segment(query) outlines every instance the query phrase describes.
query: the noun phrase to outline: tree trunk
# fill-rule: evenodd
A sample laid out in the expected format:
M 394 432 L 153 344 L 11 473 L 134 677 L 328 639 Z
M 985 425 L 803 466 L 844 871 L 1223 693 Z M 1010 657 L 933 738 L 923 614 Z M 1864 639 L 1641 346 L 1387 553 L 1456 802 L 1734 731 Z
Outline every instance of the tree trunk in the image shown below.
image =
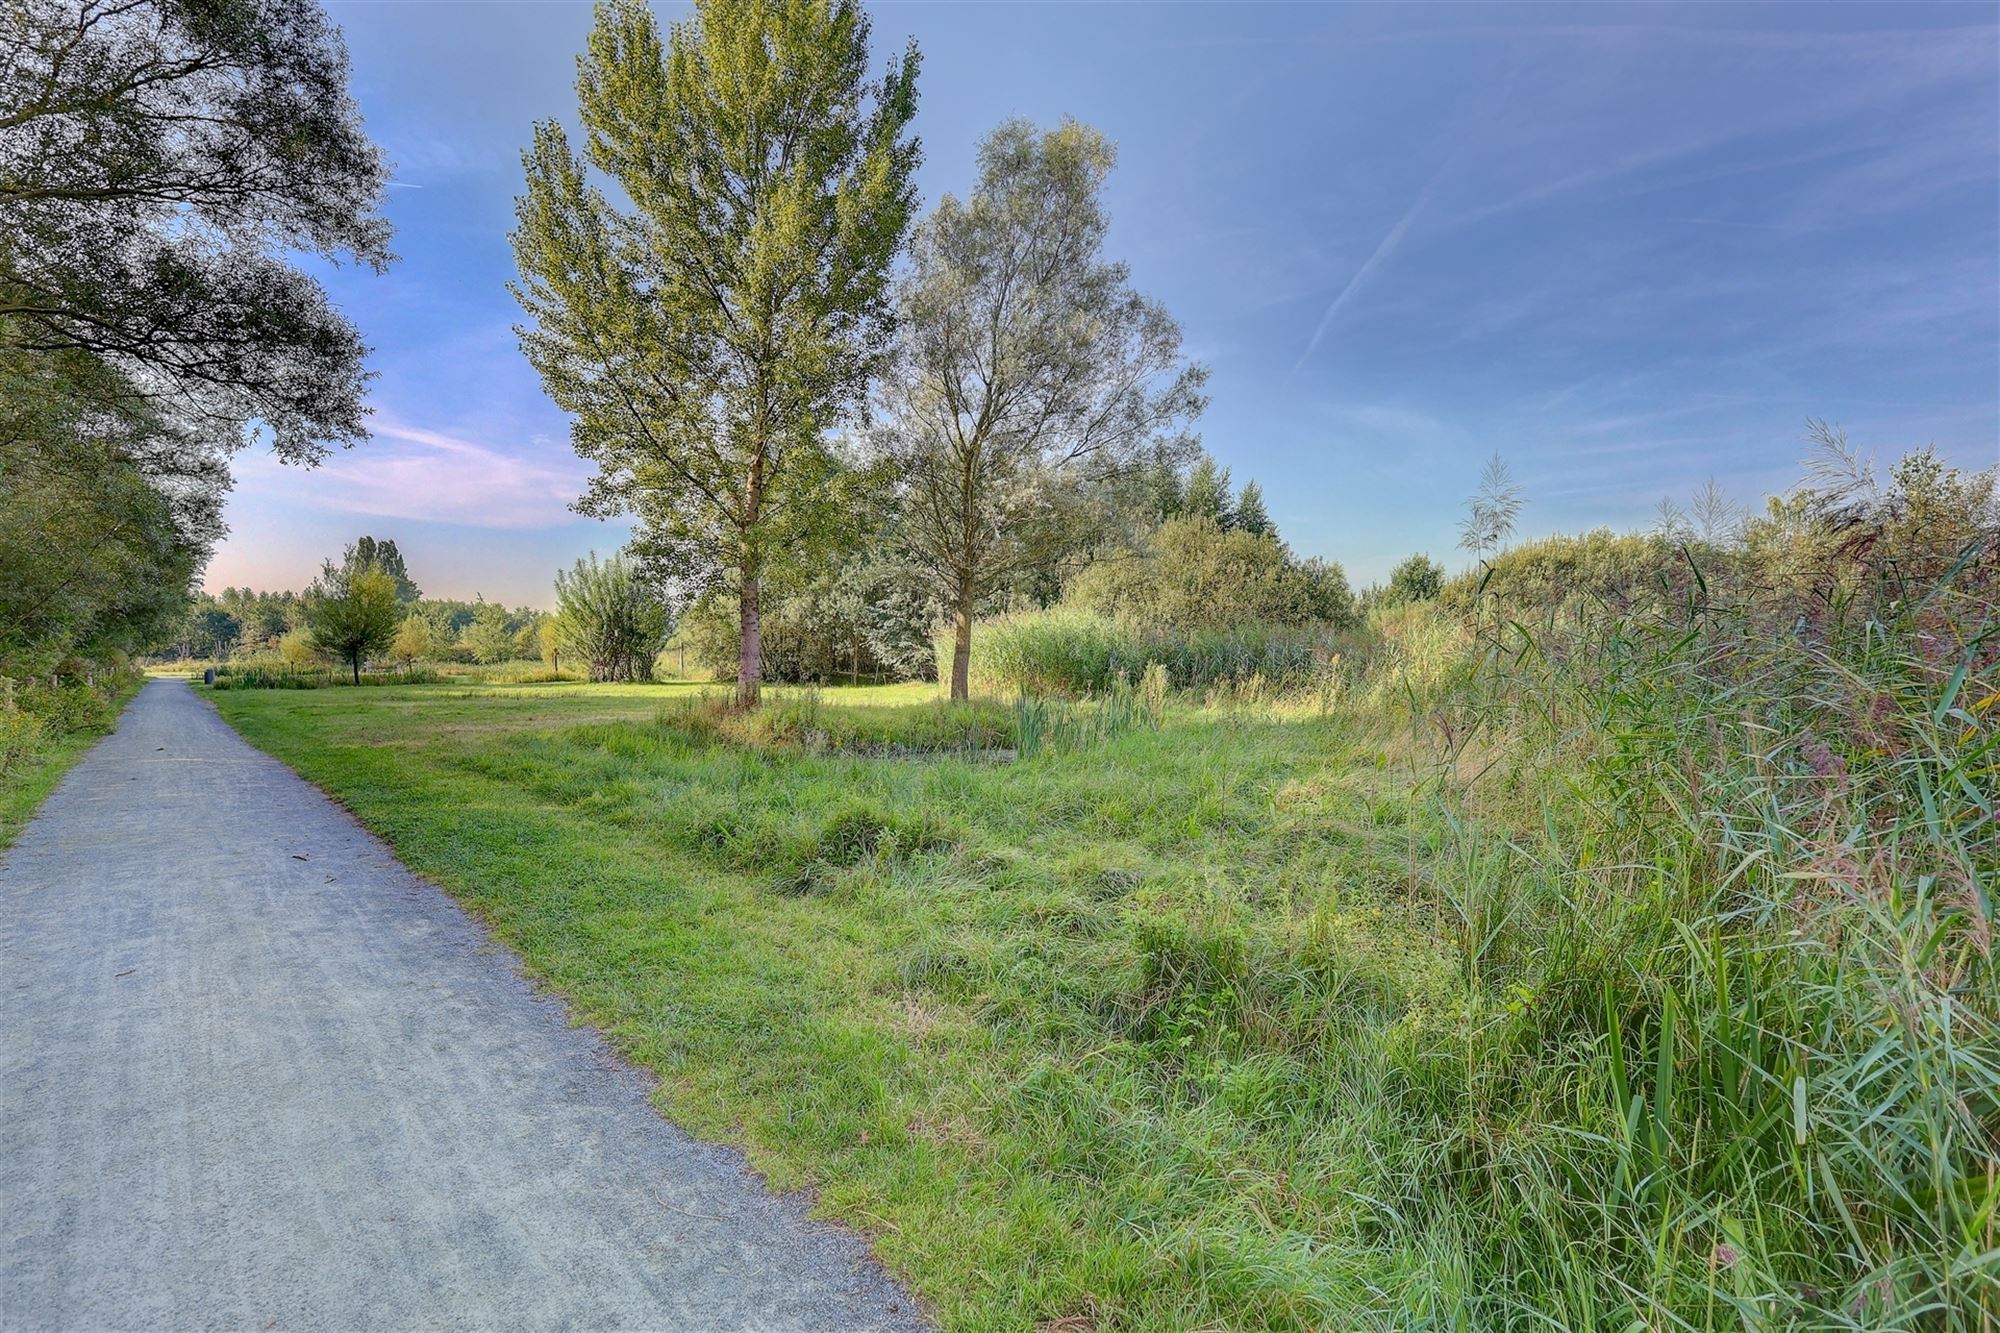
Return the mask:
M 959 596 L 955 617 L 955 638 L 951 671 L 950 698 L 954 701 L 969 699 L 969 663 L 971 648 L 973 609 L 973 598 L 969 586 Z
M 758 575 L 746 570 L 742 578 L 740 593 L 740 650 L 736 703 L 741 708 L 752 708 L 759 702 L 761 675 L 761 628 L 759 599 L 760 589 Z
M 357 686 L 360 684 L 360 669 L 361 657 L 357 652 L 351 660 L 353 675 L 353 684 Z

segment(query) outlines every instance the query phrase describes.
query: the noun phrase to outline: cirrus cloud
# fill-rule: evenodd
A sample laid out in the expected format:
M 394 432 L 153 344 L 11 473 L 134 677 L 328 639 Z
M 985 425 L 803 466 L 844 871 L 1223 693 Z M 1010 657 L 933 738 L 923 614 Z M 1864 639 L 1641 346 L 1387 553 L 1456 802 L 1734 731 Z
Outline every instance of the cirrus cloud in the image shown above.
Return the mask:
M 238 470 L 239 491 L 257 491 L 313 509 L 496 529 L 530 529 L 555 527 L 575 520 L 567 505 L 580 493 L 587 475 L 586 466 L 565 448 L 539 436 L 526 443 L 533 453 L 516 453 L 455 434 L 386 419 L 373 426 L 371 443 L 336 455 L 311 472 L 280 465 L 267 456 L 245 462 Z

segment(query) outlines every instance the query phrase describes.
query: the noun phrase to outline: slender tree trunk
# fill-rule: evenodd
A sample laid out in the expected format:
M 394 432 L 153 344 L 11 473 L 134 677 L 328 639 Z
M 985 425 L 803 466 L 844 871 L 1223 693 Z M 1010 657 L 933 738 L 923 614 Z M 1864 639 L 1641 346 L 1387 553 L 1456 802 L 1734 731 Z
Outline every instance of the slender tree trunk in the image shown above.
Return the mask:
M 955 701 L 969 699 L 969 670 L 974 602 L 970 579 L 961 582 L 955 616 L 955 638 L 951 673 L 950 698 Z
M 351 662 L 353 674 L 353 684 L 357 686 L 360 684 L 360 665 L 361 659 L 358 653 L 352 657 Z
M 752 708 L 759 702 L 761 677 L 760 581 L 756 572 L 744 571 L 740 592 L 740 650 L 736 703 L 741 708 Z
M 738 535 L 742 545 L 740 604 L 739 674 L 736 702 L 739 708 L 748 709 L 756 706 L 760 698 L 762 652 L 760 608 L 761 576 L 761 553 L 753 543 L 760 517 L 765 465 L 764 449 L 760 447 L 752 459 L 744 497 L 743 516 Z

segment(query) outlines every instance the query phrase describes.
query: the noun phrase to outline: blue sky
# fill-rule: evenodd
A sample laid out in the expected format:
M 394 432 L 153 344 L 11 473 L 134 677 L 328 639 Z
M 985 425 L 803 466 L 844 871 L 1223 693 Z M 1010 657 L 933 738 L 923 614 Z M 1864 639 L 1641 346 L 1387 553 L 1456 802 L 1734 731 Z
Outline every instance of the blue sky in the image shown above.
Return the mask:
M 1967 467 L 2000 462 L 2000 38 L 1994 5 L 1140 5 L 874 4 L 879 58 L 918 38 L 925 201 L 970 185 L 975 143 L 1002 118 L 1082 118 L 1119 143 L 1110 249 L 1182 322 L 1189 349 L 1213 371 L 1204 442 L 1241 479 L 1261 481 L 1273 516 L 1298 551 L 1340 559 L 1360 586 L 1415 549 L 1456 563 L 1455 524 L 1484 459 L 1498 449 L 1527 491 L 1523 533 L 1646 524 L 1663 493 L 1684 497 L 1710 475 L 1746 502 L 1794 478 L 1807 417 L 1829 418 L 1881 456 L 1928 442 Z M 546 605 L 553 571 L 587 549 L 618 546 L 623 529 L 567 512 L 586 472 L 514 340 L 507 231 L 532 121 L 574 114 L 573 63 L 591 19 L 587 4 L 336 3 L 364 116 L 398 167 L 388 203 L 401 260 L 386 277 L 339 269 L 327 281 L 374 348 L 374 440 L 309 473 L 246 453 L 208 585 L 293 586 L 361 531 L 397 538 L 426 591 Z

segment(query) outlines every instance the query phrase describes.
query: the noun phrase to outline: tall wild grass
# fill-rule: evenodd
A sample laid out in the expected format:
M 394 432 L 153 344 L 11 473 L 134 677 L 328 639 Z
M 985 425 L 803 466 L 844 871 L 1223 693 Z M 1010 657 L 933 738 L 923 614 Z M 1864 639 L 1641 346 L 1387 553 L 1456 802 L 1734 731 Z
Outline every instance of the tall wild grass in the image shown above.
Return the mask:
M 1195 691 L 1260 676 L 1281 693 L 1302 690 L 1312 684 L 1338 650 L 1338 639 L 1332 630 L 1247 624 L 1230 629 L 1184 634 L 1134 631 L 1105 616 L 1067 607 L 1011 613 L 979 624 L 970 672 L 973 692 L 1004 698 L 1023 693 L 1069 699 L 1108 693 L 1120 676 L 1137 682 L 1152 663 L 1163 666 L 1175 689 Z M 949 661 L 948 645 L 939 659 Z
M 1990 543 L 1929 589 L 1910 590 L 1886 575 L 1801 607 L 1692 598 L 1678 613 L 1485 626 L 1482 658 L 1466 687 L 1418 711 L 1436 745 L 1445 873 L 1429 887 L 1469 989 L 1496 1002 L 1470 1017 L 1454 1060 L 1427 1050 L 1406 1088 L 1419 1163 L 1398 1206 L 1461 1235 L 1468 1262 L 1494 1276 L 1475 1292 L 1485 1320 L 1562 1326 L 1992 1329 L 2000 1315 L 2000 985 L 1992 954 L 2000 833 L 1993 812 L 2000 761 L 2000 637 Z

